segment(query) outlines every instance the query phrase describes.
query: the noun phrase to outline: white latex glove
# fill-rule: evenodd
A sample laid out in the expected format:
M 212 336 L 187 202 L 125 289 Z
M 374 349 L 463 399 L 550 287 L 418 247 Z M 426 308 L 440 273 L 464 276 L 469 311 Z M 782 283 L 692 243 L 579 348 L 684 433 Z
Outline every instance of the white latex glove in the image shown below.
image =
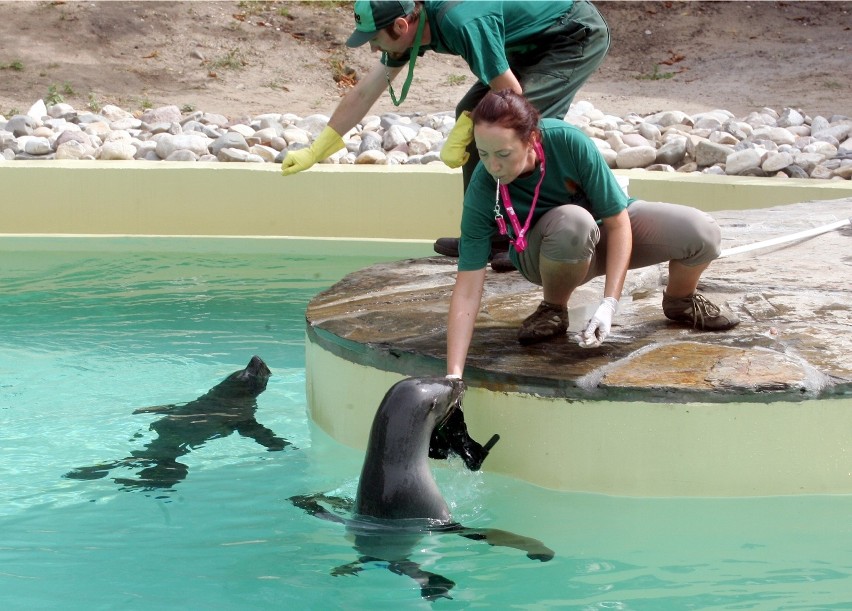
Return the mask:
M 589 322 L 584 330 L 579 334 L 579 346 L 583 348 L 590 348 L 600 346 L 610 332 L 613 316 L 617 308 L 618 302 L 615 298 L 609 297 L 605 297 L 602 302 Z

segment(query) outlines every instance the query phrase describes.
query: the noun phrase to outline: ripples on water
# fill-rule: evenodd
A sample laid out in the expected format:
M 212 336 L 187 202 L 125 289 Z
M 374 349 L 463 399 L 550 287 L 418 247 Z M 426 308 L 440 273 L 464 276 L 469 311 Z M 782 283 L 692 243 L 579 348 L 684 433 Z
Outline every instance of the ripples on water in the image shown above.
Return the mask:
M 352 499 L 363 454 L 333 442 L 310 425 L 304 413 L 304 310 L 310 298 L 346 272 L 370 263 L 356 258 L 133 252 L 0 252 L 0 561 L 0 599 L 6 609 L 94 609 L 429 608 L 413 582 L 373 564 L 357 576 L 331 577 L 330 570 L 357 558 L 341 526 L 309 517 L 285 501 L 292 495 L 324 491 Z M 449 535 L 425 536 L 412 557 L 425 568 L 456 581 L 452 600 L 434 604 L 449 607 L 613 609 L 714 609 L 847 608 L 852 598 L 852 499 L 845 497 L 758 499 L 624 499 L 552 492 L 487 473 L 469 473 L 457 461 L 434 469 L 456 519 L 469 526 L 504 529 L 541 539 L 558 554 L 549 564 L 530 561 L 521 553 Z M 257 420 L 297 447 L 274 453 L 237 434 L 210 441 L 181 459 L 189 466 L 189 476 L 172 490 L 125 491 L 109 478 L 86 481 L 62 479 L 71 468 L 122 458 L 149 441 L 156 414 L 132 414 L 136 408 L 192 401 L 249 360 L 258 353 L 274 372 L 266 391 L 258 399 Z

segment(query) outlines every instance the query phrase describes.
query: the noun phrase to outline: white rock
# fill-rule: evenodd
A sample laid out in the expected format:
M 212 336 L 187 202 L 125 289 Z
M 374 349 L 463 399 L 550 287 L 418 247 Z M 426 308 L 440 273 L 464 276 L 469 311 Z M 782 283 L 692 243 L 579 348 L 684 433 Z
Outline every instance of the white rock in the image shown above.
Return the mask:
M 260 157 L 266 162 L 273 162 L 277 156 L 278 152 L 275 148 L 268 146 L 259 144 L 251 147 L 250 150 L 250 154 L 256 155 Z
M 616 162 L 618 154 L 613 149 L 609 148 L 600 151 L 602 156 L 609 167 L 614 169 L 618 166 Z
M 283 137 L 288 144 L 302 144 L 309 145 L 311 141 L 310 133 L 303 129 L 295 127 L 290 127 L 284 129 Z
M 167 159 L 174 151 L 183 149 L 193 151 L 198 157 L 208 153 L 209 139 L 205 137 L 194 135 L 184 135 L 160 134 L 157 144 L 156 152 L 160 159 Z
M 48 116 L 47 109 L 44 101 L 40 99 L 32 105 L 29 109 L 26 114 L 28 116 L 37 122 L 41 122 L 45 116 Z
M 138 150 L 128 141 L 108 141 L 103 144 L 98 153 L 97 158 L 103 160 L 133 160 Z
M 671 139 L 662 145 L 656 152 L 655 163 L 675 166 L 680 163 L 686 155 L 687 147 L 687 138 L 680 135 L 679 137 Z
M 827 180 L 833 178 L 833 171 L 820 165 L 816 165 L 810 173 L 811 178 L 816 179 L 822 179 Z
M 312 138 L 316 138 L 323 130 L 327 125 L 329 118 L 327 115 L 315 114 L 314 115 L 310 115 L 296 122 L 295 126 L 310 132 Z
M 81 142 L 74 140 L 68 140 L 57 147 L 55 158 L 58 160 L 78 160 L 87 157 L 93 157 L 96 152 L 94 148 Z
M 807 145 L 800 150 L 805 153 L 816 153 L 824 156 L 825 157 L 832 157 L 836 155 L 839 148 L 827 142 L 818 141 Z
M 731 147 L 711 142 L 708 140 L 700 140 L 695 146 L 695 159 L 699 166 L 703 167 L 708 166 L 712 166 L 718 163 L 725 163 L 728 156 L 734 152 Z
M 386 156 L 384 152 L 379 150 L 368 150 L 359 154 L 355 160 L 355 164 L 375 164 L 380 163 L 386 159 Z
M 776 122 L 776 126 L 781 127 L 788 128 L 792 126 L 800 126 L 806 121 L 803 115 L 794 109 L 789 108 L 785 108 Z
M 793 164 L 793 155 L 788 152 L 781 152 L 779 153 L 769 153 L 761 166 L 763 170 L 769 173 L 777 172 Z
M 726 145 L 734 146 L 738 144 L 739 140 L 733 135 L 724 131 L 718 130 L 712 132 L 709 136 L 709 140 L 716 143 Z
M 641 135 L 651 142 L 659 142 L 661 139 L 661 131 L 657 125 L 645 122 L 641 122 L 638 127 L 639 134 Z
M 141 117 L 141 121 L 147 124 L 160 123 L 180 123 L 182 116 L 179 108 L 173 104 L 144 111 Z
M 767 139 L 778 144 L 794 144 L 796 140 L 795 135 L 781 127 L 767 127 L 769 126 L 756 129 L 752 135 L 752 139 Z
M 640 147 L 653 146 L 653 142 L 648 140 L 639 134 L 637 133 L 626 133 L 622 135 L 622 140 L 624 144 L 630 147 Z
M 611 130 L 604 133 L 606 141 L 614 151 L 618 152 L 623 149 L 627 148 L 627 145 L 624 143 L 622 135 L 619 131 Z
M 61 118 L 76 115 L 76 111 L 74 109 L 70 104 L 64 103 L 59 103 L 52 105 L 47 109 L 47 113 L 50 117 L 57 118 Z
M 131 116 L 126 118 L 119 119 L 110 123 L 110 128 L 114 130 L 122 130 L 137 129 L 141 127 L 142 121 Z
M 246 162 L 250 153 L 246 150 L 225 147 L 220 149 L 216 155 L 217 159 L 222 162 Z
M 184 162 L 194 162 L 198 160 L 198 156 L 190 150 L 184 149 L 175 151 L 165 159 L 165 161 Z
M 87 124 L 84 129 L 85 133 L 91 136 L 95 136 L 102 139 L 111 131 L 109 124 L 102 121 L 96 121 Z
M 127 141 L 131 140 L 131 136 L 128 131 L 120 130 L 113 130 L 106 134 L 103 138 L 103 143 L 112 142 L 123 141 Z
M 725 173 L 729 175 L 737 175 L 751 169 L 760 168 L 765 153 L 757 149 L 748 148 L 731 153 L 726 159 L 725 166 Z
M 412 130 L 406 129 L 400 125 L 395 124 L 385 131 L 383 138 L 383 146 L 385 150 L 391 150 L 402 144 L 406 143 L 417 133 Z
M 424 154 L 432 149 L 433 143 L 427 140 L 422 138 L 418 135 L 408 143 L 409 145 L 409 153 L 412 155 L 420 155 Z
M 115 121 L 134 117 L 131 113 L 111 104 L 107 104 L 100 108 L 99 114 L 101 115 L 110 121 Z
M 254 135 L 255 131 L 252 127 L 247 125 L 241 124 L 235 124 L 228 128 L 229 132 L 235 132 L 240 135 L 244 138 L 248 138 Z
M 692 119 L 687 115 L 681 111 L 673 110 L 675 111 L 665 111 L 651 115 L 645 118 L 646 122 L 662 127 L 666 127 L 677 124 L 683 124 L 692 125 Z
M 652 146 L 637 146 L 625 148 L 617 151 L 616 164 L 619 169 L 641 168 L 654 163 L 656 156 L 656 149 Z
M 53 152 L 48 138 L 33 136 L 27 136 L 22 149 L 26 153 L 32 155 L 43 155 Z M 19 139 L 19 143 L 24 139 L 23 137 Z

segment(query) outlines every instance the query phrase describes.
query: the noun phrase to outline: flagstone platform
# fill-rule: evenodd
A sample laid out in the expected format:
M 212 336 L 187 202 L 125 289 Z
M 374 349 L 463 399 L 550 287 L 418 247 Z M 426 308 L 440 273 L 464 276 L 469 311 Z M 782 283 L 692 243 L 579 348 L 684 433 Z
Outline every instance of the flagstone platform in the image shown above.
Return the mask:
M 484 437 L 497 428 L 506 437 L 505 427 L 530 425 L 539 432 L 525 436 L 525 444 L 536 446 L 543 432 L 536 405 L 544 408 L 555 428 L 577 426 L 577 417 L 558 423 L 571 410 L 552 412 L 556 405 L 599 406 L 638 405 L 659 411 L 676 406 L 681 416 L 697 405 L 737 405 L 723 416 L 728 432 L 715 431 L 713 444 L 736 443 L 737 417 L 750 435 L 773 434 L 770 427 L 758 419 L 748 424 L 748 403 L 775 407 L 781 438 L 794 443 L 798 432 L 829 444 L 839 480 L 813 489 L 852 492 L 852 443 L 830 441 L 836 427 L 846 427 L 843 439 L 852 431 L 852 225 L 801 241 L 724 257 L 712 263 L 698 288 L 714 302 L 725 303 L 741 317 L 741 325 L 727 332 L 699 332 L 665 320 L 660 306 L 667 273 L 666 265 L 630 271 L 610 338 L 599 349 L 581 349 L 572 336 L 590 317 L 602 296 L 602 278 L 580 288 L 569 303 L 569 336 L 526 348 L 516 341 L 517 328 L 541 299 L 541 291 L 516 272 L 500 274 L 489 271 L 464 377 L 470 389 L 464 406 Z M 360 447 L 366 442 L 364 432 L 378 401 L 364 407 L 361 389 L 348 388 L 353 403 L 328 398 L 324 386 L 352 383 L 333 371 L 328 359 L 354 364 L 365 384 L 368 371 L 385 372 L 378 399 L 394 380 L 404 376 L 443 375 L 445 369 L 446 317 L 456 269 L 454 259 L 437 256 L 376 265 L 351 274 L 313 299 L 307 310 L 309 404 L 314 420 L 335 438 Z M 723 249 L 782 236 L 852 217 L 852 198 L 752 210 L 712 213 L 722 227 Z M 714 424 L 693 422 L 668 434 L 656 433 L 639 444 L 697 443 L 702 427 Z M 836 406 L 838 412 L 826 421 L 801 420 L 801 404 Z M 609 414 L 607 423 L 643 427 L 672 426 L 678 418 L 650 422 Z M 564 481 L 555 472 L 543 485 L 600 491 L 601 486 L 589 481 Z M 562 443 L 584 443 L 562 430 L 537 451 L 540 461 Z M 517 454 L 497 462 L 498 470 L 518 475 Z M 693 470 L 694 484 L 673 488 L 691 495 L 703 485 Z M 745 481 L 733 494 L 768 493 Z M 495 406 L 506 397 L 516 402 L 502 411 Z M 635 442 L 635 432 L 623 431 L 615 436 Z M 349 420 L 345 410 L 364 412 L 361 417 Z M 653 493 L 671 493 L 670 481 Z M 809 486 L 792 484 L 799 491 Z

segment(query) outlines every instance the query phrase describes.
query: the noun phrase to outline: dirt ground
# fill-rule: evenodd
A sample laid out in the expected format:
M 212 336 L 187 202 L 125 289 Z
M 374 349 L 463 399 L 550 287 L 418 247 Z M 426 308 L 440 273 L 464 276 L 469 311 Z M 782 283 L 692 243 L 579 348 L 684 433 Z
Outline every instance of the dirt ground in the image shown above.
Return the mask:
M 223 114 L 233 119 L 269 112 L 330 115 L 352 82 L 378 59 L 365 48 L 350 50 L 343 44 L 352 27 L 351 2 L 218 1 L 0 1 L 0 115 L 24 112 L 37 100 L 68 102 L 78 109 L 114 104 L 132 111 L 169 104 Z M 852 2 L 759 2 L 742 0 L 723 2 L 596 2 L 612 28 L 613 44 L 605 63 L 577 95 L 605 112 L 619 115 L 677 109 L 690 113 L 722 108 L 741 116 L 765 106 L 778 110 L 790 106 L 812 115 L 852 114 Z M 414 84 L 399 113 L 450 111 L 474 80 L 466 65 L 458 58 L 429 53 L 416 64 Z M 375 113 L 393 110 L 389 97 L 385 95 L 374 108 Z

